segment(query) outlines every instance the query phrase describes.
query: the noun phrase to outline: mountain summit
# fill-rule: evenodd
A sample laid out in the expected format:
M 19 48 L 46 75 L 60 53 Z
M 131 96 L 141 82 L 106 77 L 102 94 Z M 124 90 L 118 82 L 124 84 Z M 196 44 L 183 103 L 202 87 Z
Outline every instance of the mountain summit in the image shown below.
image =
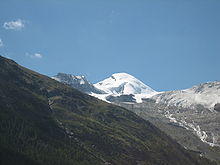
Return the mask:
M 127 73 L 116 73 L 111 75 L 111 77 L 105 79 L 93 85 L 97 88 L 105 92 L 107 94 L 95 94 L 93 93 L 92 95 L 100 99 L 112 102 L 142 102 L 142 98 L 147 98 L 157 94 L 157 92 L 133 76 Z
M 112 76 L 102 81 L 97 83 L 94 85 L 95 87 L 104 91 L 107 93 L 118 94 L 150 94 L 155 92 L 153 89 L 146 85 L 142 82 L 133 76 L 129 74 L 125 73 L 114 73 L 116 74 L 112 74 Z

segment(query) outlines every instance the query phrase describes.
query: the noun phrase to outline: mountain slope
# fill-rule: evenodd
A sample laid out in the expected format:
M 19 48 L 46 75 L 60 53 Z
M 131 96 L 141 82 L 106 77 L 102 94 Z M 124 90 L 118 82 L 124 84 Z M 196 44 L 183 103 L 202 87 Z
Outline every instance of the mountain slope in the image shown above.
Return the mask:
M 199 107 L 195 109 L 183 108 L 178 107 L 174 106 L 168 106 L 165 104 L 159 103 L 155 103 L 155 101 L 151 99 L 147 99 L 141 103 L 130 104 L 124 103 L 119 103 L 119 105 L 124 107 L 134 112 L 143 118 L 149 121 L 168 135 L 174 139 L 185 148 L 186 148 L 200 154 L 200 155 L 216 161 L 220 164 L 220 140 L 219 136 L 220 120 L 220 112 L 212 112 L 207 109 Z
M 185 128 L 192 131 L 196 135 L 200 138 L 201 141 L 208 144 L 212 146 L 220 147 L 220 133 L 219 129 L 220 123 L 220 114 L 218 110 L 218 106 L 220 102 L 220 81 L 215 81 L 213 82 L 209 82 L 194 86 L 191 88 L 183 90 L 175 91 L 164 92 L 153 96 L 152 99 L 156 100 L 156 103 L 163 104 L 169 107 L 172 106 L 176 106 L 174 110 L 166 112 L 165 117 L 169 118 L 172 121 L 179 125 L 181 125 Z
M 0 134 L 0 158 L 1 164 L 63 164 L 126 164 L 130 165 L 137 164 L 162 164 L 176 165 L 187 164 L 210 164 L 209 160 L 202 160 L 195 155 L 185 150 L 162 132 L 151 124 L 125 109 L 101 101 L 42 75 L 22 67 L 10 60 L 0 57 Z M 8 159 L 4 154 L 15 157 L 16 159 Z
M 164 103 L 169 105 L 173 105 L 186 108 L 194 108 L 198 105 L 202 105 L 205 108 L 209 108 L 207 109 L 213 110 L 215 105 L 216 104 L 220 102 L 220 83 L 219 81 L 215 81 L 213 82 L 209 82 L 198 85 L 188 89 L 176 91 L 163 92 L 156 95 L 151 98 L 155 99 L 157 103 Z
M 188 89 L 176 91 L 162 92 L 155 95 L 150 98 L 143 100 L 143 103 L 139 104 L 131 104 L 133 105 L 118 103 L 121 105 L 135 112 L 142 117 L 152 122 L 156 126 L 175 139 L 183 146 L 200 153 L 206 157 L 216 160 L 220 162 L 219 155 L 220 157 L 220 115 L 219 111 L 220 93 L 220 81 L 214 81 L 201 84 Z

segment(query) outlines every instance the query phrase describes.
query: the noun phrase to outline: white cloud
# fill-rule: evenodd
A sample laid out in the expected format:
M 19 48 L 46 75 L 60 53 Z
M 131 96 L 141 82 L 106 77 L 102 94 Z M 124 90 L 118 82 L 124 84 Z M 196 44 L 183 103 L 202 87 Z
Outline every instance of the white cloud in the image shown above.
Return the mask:
M 42 54 L 36 53 L 33 55 L 35 58 L 42 58 L 44 56 Z
M 42 59 L 43 57 L 43 55 L 39 53 L 32 54 L 26 53 L 26 57 L 27 56 L 34 59 Z
M 0 37 L 0 47 L 3 47 L 4 45 L 2 39 Z
M 13 30 L 21 30 L 23 27 L 24 29 L 25 23 L 23 20 L 19 19 L 15 21 L 5 22 L 3 25 L 3 26 L 6 30 L 10 30 L 8 29 Z

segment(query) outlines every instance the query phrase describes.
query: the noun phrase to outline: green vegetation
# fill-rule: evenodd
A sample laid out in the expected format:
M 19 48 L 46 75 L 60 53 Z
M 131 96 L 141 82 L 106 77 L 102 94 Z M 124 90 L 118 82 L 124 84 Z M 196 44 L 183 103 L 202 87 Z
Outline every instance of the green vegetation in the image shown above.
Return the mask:
M 142 119 L 133 113 L 123 108 L 108 104 L 60 83 L 47 77 L 22 67 L 10 60 L 0 57 L 0 164 L 11 164 L 62 165 L 81 165 L 92 164 L 96 165 L 103 164 L 121 164 L 132 165 L 136 164 L 157 165 L 174 165 L 212 164 L 207 160 L 202 159 L 184 149 L 150 123 Z

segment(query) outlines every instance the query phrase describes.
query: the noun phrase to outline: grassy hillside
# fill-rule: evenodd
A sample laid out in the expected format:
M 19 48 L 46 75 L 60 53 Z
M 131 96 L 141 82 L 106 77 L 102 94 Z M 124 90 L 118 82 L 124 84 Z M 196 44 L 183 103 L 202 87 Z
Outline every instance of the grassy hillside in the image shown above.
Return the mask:
M 121 164 L 132 165 L 136 164 L 157 165 L 176 165 L 211 164 L 208 160 L 202 159 L 185 150 L 171 139 L 150 123 L 142 119 L 133 113 L 123 108 L 112 105 L 101 101 L 63 84 L 57 82 L 47 77 L 22 67 L 10 60 L 0 57 L 0 164 L 22 164 L 69 165 L 92 164 L 96 165 L 103 164 Z

